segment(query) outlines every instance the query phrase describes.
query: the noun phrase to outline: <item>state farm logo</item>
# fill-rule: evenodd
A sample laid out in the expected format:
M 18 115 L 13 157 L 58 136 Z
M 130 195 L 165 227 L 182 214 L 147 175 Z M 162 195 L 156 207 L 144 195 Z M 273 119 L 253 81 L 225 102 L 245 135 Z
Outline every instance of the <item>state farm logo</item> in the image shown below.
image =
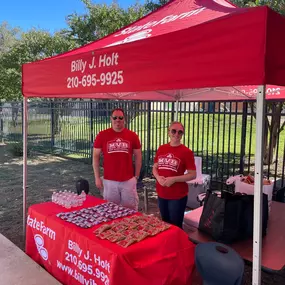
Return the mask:
M 52 230 L 52 229 L 46 226 L 43 221 L 37 220 L 36 216 L 35 218 L 34 218 L 29 215 L 28 214 L 27 221 L 27 225 L 33 229 L 35 229 L 48 237 L 53 240 L 56 240 L 56 232 Z
M 117 152 L 129 153 L 130 146 L 130 142 L 119 138 L 112 141 L 107 142 L 107 152 L 110 153 L 119 153 Z
M 169 154 L 162 156 L 164 155 L 159 156 L 158 159 L 158 168 L 161 169 L 171 170 L 172 171 L 177 172 L 180 164 L 181 160 L 173 155 L 174 154 L 169 153 Z
M 44 249 L 44 240 L 42 236 L 38 234 L 34 235 L 34 238 L 37 249 L 40 255 L 45 261 L 48 260 L 48 253 L 46 249 L 45 247 Z
M 154 19 L 146 23 L 143 23 L 140 25 L 135 24 L 125 28 L 114 34 L 114 37 L 117 37 L 125 35 L 133 34 L 133 40 L 138 40 L 147 37 L 151 36 L 150 32 L 152 32 L 153 28 L 159 25 L 169 24 L 172 25 L 172 22 L 179 20 L 183 20 L 189 17 L 191 17 L 199 14 L 205 10 L 206 10 L 206 7 L 201 7 L 194 10 L 186 11 L 184 11 L 177 15 L 173 14 L 167 15 L 164 18 L 160 19 Z M 110 44 L 109 46 L 121 43 L 130 42 L 130 38 L 129 37 L 122 40 L 122 41 Z M 139 23 L 143 22 L 145 21 L 139 21 Z M 218 0 L 216 1 L 220 1 L 222 0 Z
M 148 30 L 141 31 L 134 34 L 125 38 L 124 40 L 118 41 L 106 46 L 106 47 L 111 46 L 113 46 L 126 43 L 135 41 L 147 38 L 151 36 L 151 33 L 152 29 L 146 29 Z

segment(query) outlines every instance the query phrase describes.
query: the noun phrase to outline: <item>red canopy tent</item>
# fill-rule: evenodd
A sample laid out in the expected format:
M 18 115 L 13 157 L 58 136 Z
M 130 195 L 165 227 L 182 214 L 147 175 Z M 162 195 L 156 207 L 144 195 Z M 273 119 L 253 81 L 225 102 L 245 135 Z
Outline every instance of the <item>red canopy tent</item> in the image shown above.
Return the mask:
M 225 0 L 173 0 L 163 7 L 130 25 L 100 40 L 77 49 L 51 58 L 23 65 L 24 124 L 24 173 L 23 177 L 24 205 L 24 228 L 26 212 L 25 208 L 27 171 L 27 97 L 83 98 L 161 100 L 184 100 L 192 101 L 190 95 L 196 94 L 196 98 L 203 98 L 192 88 L 210 88 L 222 86 L 232 86 L 257 85 L 257 111 L 255 173 L 255 202 L 253 256 L 253 284 L 260 284 L 261 240 L 261 212 L 263 139 L 265 84 L 285 86 L 285 38 L 283 34 L 285 27 L 285 19 L 267 7 L 239 8 Z M 208 100 L 215 100 L 216 93 L 209 92 Z
M 278 14 L 266 7 L 250 8 L 237 8 L 223 0 L 174 0 L 155 12 L 122 29 L 115 33 L 95 42 L 69 52 L 44 60 L 23 65 L 23 96 L 28 97 L 69 97 L 114 99 L 113 93 L 161 90 L 176 90 L 207 87 L 269 84 L 280 85 L 284 83 L 285 73 L 284 69 L 285 61 L 283 54 L 285 42 L 282 32 L 285 28 L 284 19 Z M 153 99 L 162 100 L 169 100 L 169 96 L 165 96 L 160 93 Z

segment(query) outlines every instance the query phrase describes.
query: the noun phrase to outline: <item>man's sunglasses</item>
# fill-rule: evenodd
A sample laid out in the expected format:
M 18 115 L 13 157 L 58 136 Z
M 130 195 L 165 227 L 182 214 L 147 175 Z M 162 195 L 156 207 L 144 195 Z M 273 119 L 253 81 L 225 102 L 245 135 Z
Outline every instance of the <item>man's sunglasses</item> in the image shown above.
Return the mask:
M 122 116 L 113 116 L 112 119 L 115 120 L 120 119 L 118 120 L 122 120 L 125 118 Z
M 174 134 L 176 134 L 177 131 L 178 135 L 182 135 L 185 133 L 181 130 L 178 130 L 178 131 L 175 129 L 171 129 L 171 133 Z

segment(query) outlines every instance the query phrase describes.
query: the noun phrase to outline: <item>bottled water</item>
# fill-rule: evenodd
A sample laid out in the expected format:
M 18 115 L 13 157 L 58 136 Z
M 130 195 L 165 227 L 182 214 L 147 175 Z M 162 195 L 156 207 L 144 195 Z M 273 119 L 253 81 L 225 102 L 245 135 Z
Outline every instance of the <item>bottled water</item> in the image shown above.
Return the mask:
M 66 208 L 66 201 L 67 197 L 63 192 L 62 199 L 62 206 Z
M 54 196 L 54 203 L 58 204 L 58 193 L 55 193 Z
M 55 190 L 52 195 L 52 202 L 55 203 L 56 194 Z
M 77 198 L 78 202 L 78 206 L 82 206 L 83 204 L 83 200 L 78 196 Z
M 64 207 L 65 208 L 70 209 L 71 207 L 75 207 L 82 206 L 84 201 L 86 200 L 86 194 L 84 191 L 79 195 L 69 190 L 64 190 L 63 192 L 61 191 L 57 192 L 53 192 L 52 197 L 52 202 L 59 205 Z
M 86 199 L 86 195 L 87 196 L 85 192 L 86 191 L 82 191 L 83 197 L 84 197 L 83 201 L 87 200 Z
M 76 196 L 77 204 L 78 206 L 82 206 L 83 205 L 83 201 L 82 196 L 78 195 Z
M 61 191 L 60 190 L 58 197 L 58 204 L 62 206 L 63 206 L 63 196 Z
M 83 203 L 86 199 L 86 194 L 84 190 L 83 190 L 79 196 L 80 196 L 80 197 L 83 201 Z
M 70 197 L 67 197 L 66 200 L 65 208 L 70 209 L 71 207 L 71 201 Z
M 73 192 L 70 197 L 71 205 L 71 207 L 76 207 L 76 203 Z

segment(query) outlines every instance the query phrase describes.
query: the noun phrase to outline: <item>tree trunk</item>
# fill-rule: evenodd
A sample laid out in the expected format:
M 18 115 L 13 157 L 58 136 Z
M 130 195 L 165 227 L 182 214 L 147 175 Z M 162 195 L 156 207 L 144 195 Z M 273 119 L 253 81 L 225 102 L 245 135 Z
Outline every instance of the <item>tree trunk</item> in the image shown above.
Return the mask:
M 267 115 L 265 120 L 264 135 L 264 154 L 263 161 L 265 165 L 269 165 L 273 163 L 273 157 L 277 146 L 279 134 L 283 129 L 285 124 L 285 121 L 282 126 L 280 126 L 281 120 L 281 115 L 284 103 L 282 102 L 272 102 L 274 103 L 267 102 L 266 107 L 266 113 L 269 108 L 270 108 L 272 113 L 271 122 L 270 121 Z M 253 114 L 254 112 L 254 103 L 250 103 L 251 107 Z
M 14 127 L 18 126 L 17 125 L 18 119 L 19 108 L 19 104 L 17 102 L 13 102 L 11 103 L 12 111 L 12 122 Z
M 273 163 L 273 157 L 277 146 L 279 133 L 280 129 L 281 115 L 283 104 L 284 103 L 274 103 L 276 102 L 272 103 L 272 117 L 270 125 L 268 120 L 267 118 L 268 124 L 265 124 L 269 127 L 265 127 L 265 133 L 266 131 L 265 140 L 265 145 L 264 160 L 264 164 L 268 165 Z M 269 134 L 268 129 L 269 131 L 270 129 L 270 137 Z
M 54 127 L 53 125 L 54 135 L 56 135 L 60 133 L 60 121 L 59 123 L 60 117 L 60 111 L 57 105 L 58 104 L 53 105 L 55 106 L 53 114 L 54 116 L 53 121 Z
M 69 99 L 54 99 L 53 110 L 53 127 L 54 135 L 60 134 L 62 125 L 61 122 L 61 118 L 66 115 L 68 120 L 73 110 L 73 108 L 76 102 L 69 102 Z

